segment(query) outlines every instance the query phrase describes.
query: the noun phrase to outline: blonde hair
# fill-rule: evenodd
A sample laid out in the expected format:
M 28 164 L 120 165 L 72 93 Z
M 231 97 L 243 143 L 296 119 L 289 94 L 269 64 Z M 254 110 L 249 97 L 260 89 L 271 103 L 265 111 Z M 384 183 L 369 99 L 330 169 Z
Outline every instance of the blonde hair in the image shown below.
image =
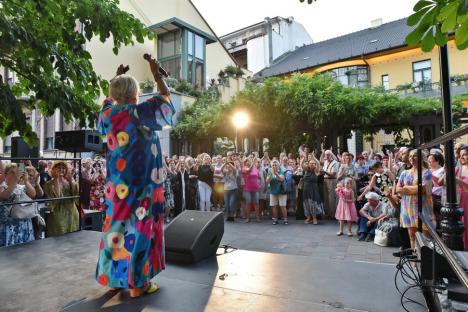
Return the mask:
M 111 81 L 109 89 L 110 97 L 115 101 L 121 103 L 126 103 L 134 97 L 137 97 L 139 93 L 139 86 L 137 80 L 132 76 L 123 74 L 125 75 L 120 75 L 116 77 Z
M 17 169 L 18 167 L 17 163 L 9 163 L 5 165 L 4 170 L 4 174 L 7 175 L 10 170 L 13 169 Z

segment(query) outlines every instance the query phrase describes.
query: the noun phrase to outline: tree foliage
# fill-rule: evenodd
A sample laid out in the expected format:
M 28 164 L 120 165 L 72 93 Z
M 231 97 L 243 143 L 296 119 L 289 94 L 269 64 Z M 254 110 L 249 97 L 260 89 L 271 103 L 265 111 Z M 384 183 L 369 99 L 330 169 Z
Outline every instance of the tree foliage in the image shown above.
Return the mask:
M 30 142 L 37 142 L 37 136 L 26 121 L 24 109 L 39 108 L 42 114 L 49 116 L 59 108 L 67 122 L 74 118 L 80 121 L 80 126 L 93 126 L 97 116 L 98 107 L 95 101 L 107 87 L 107 82 L 94 72 L 91 62 L 91 55 L 86 49 L 86 43 L 96 36 L 100 41 L 113 40 L 113 51 L 116 55 L 121 46 L 133 44 L 135 40 L 141 43 L 145 37 L 153 36 L 138 19 L 118 8 L 119 0 L 0 0 L 0 64 L 16 73 L 19 82 L 12 86 L 7 83 L 0 82 L 0 136 L 4 137 L 16 130 Z M 30 101 L 19 101 L 20 96 L 27 96 Z
M 319 138 L 332 133 L 336 135 L 348 135 L 351 130 L 359 130 L 365 133 L 374 133 L 382 129 L 389 133 L 399 132 L 411 126 L 411 121 L 418 116 L 440 114 L 441 103 L 435 99 L 423 99 L 411 97 L 402 97 L 395 93 L 390 93 L 380 88 L 354 88 L 344 86 L 327 74 L 317 74 L 313 76 L 302 74 L 295 74 L 287 81 L 276 78 L 268 78 L 261 84 L 250 83 L 227 104 L 201 97 L 194 104 L 183 111 L 175 130 L 178 137 L 199 138 L 210 136 L 234 136 L 230 118 L 236 110 L 245 110 L 251 115 L 252 123 L 248 130 L 251 134 L 270 138 L 271 146 L 294 146 L 304 141 L 304 137 Z M 460 111 L 461 101 L 454 101 L 454 112 Z
M 420 44 L 422 50 L 428 52 L 432 50 L 435 45 L 444 46 L 447 42 L 450 34 L 454 32 L 456 45 L 458 49 L 462 50 L 468 48 L 468 0 L 419 0 L 413 8 L 414 13 L 408 18 L 407 25 L 416 27 L 406 38 L 407 45 L 413 45 Z M 310 4 L 317 0 L 308 0 L 307 2 Z M 299 0 L 301 3 L 305 0 Z

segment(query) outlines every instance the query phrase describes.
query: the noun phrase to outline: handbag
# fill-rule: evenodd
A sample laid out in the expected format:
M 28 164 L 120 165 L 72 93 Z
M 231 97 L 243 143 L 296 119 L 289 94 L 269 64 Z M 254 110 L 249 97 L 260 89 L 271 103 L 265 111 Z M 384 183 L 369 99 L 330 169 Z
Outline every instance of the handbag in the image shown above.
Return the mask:
M 392 228 L 390 224 L 381 223 L 383 224 L 379 225 L 375 232 L 374 243 L 375 244 L 384 247 L 388 246 L 388 241 L 389 234 Z
M 38 213 L 37 203 L 20 203 L 12 205 L 10 212 L 10 217 L 14 219 L 29 219 L 34 217 L 39 214 Z M 15 195 L 12 202 L 14 203 L 26 201 L 31 201 L 31 198 L 30 198 L 23 192 L 22 191 L 19 197 L 16 193 Z

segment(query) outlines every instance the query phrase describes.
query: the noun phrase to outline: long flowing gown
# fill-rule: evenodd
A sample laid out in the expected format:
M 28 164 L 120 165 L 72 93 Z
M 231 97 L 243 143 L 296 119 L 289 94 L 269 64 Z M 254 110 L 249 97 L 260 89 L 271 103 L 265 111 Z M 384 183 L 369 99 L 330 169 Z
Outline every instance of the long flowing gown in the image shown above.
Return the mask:
M 107 137 L 108 151 L 106 164 L 107 172 L 105 191 L 106 217 L 103 227 L 99 250 L 99 258 L 96 271 L 96 278 L 99 284 L 115 288 L 139 288 L 147 286 L 152 278 L 165 268 L 163 227 L 165 198 L 163 185 L 165 177 L 158 135 L 155 131 L 160 130 L 165 124 L 169 124 L 174 110 L 169 97 L 157 95 L 138 105 L 112 105 L 111 101 L 106 100 L 99 118 L 99 131 Z

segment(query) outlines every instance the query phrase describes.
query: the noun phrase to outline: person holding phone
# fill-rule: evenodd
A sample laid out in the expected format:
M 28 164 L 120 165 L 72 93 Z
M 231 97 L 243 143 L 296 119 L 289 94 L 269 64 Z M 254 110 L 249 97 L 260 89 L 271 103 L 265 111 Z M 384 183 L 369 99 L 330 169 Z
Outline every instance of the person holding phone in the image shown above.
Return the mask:
M 47 221 L 46 232 L 47 236 L 58 236 L 67 233 L 74 232 L 79 230 L 79 215 L 77 207 L 77 200 L 71 199 L 63 200 L 51 201 L 48 207 L 50 211 Z M 52 179 L 44 184 L 44 189 L 45 193 L 48 198 L 59 198 L 79 195 L 78 184 L 73 180 L 68 164 L 64 161 L 60 160 L 54 162 L 51 168 Z

